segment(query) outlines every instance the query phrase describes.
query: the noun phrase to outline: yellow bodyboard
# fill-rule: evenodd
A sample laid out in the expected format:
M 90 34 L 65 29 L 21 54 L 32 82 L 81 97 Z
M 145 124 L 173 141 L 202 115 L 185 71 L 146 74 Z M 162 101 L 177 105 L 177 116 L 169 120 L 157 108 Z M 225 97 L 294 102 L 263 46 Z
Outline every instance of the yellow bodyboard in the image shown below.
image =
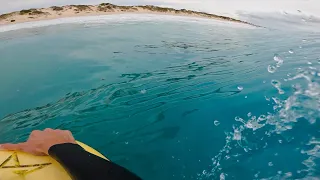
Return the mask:
M 60 164 L 50 157 L 48 156 L 36 156 L 22 152 L 14 151 L 0 151 L 0 180 L 71 180 L 70 176 L 67 173 Z M 102 154 L 90 147 L 82 143 L 77 141 L 77 143 L 87 151 L 91 153 L 107 160 Z

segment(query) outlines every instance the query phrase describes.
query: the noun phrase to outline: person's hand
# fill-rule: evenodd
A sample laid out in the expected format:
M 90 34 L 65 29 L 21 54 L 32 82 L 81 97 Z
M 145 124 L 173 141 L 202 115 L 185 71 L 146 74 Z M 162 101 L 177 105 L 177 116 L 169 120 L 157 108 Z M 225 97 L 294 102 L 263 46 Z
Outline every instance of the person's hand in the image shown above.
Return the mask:
M 76 142 L 71 132 L 70 131 L 60 130 L 55 130 L 47 128 L 43 131 L 36 130 L 31 133 L 27 142 L 16 144 L 1 144 L 0 147 L 1 150 L 14 150 L 26 152 L 35 155 L 48 155 L 49 148 L 57 144 L 71 143 L 76 144 Z

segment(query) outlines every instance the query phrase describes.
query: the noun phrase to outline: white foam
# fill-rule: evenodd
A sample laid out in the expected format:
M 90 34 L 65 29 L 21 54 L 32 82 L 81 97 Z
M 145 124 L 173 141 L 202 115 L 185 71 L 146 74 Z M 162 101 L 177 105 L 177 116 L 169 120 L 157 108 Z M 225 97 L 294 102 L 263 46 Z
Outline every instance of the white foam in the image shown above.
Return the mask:
M 152 21 L 156 22 L 163 21 L 175 21 L 195 23 L 209 24 L 214 25 L 219 25 L 236 27 L 249 28 L 255 28 L 246 24 L 234 23 L 234 22 L 202 18 L 197 17 L 179 16 L 151 14 L 115 14 L 113 15 L 103 15 L 93 16 L 71 17 L 61 18 L 49 20 L 36 21 L 30 22 L 21 23 L 9 25 L 4 25 L 0 26 L 0 32 L 4 32 L 22 29 L 29 28 L 43 27 L 47 26 L 65 24 L 80 24 L 99 23 L 103 24 L 115 22 L 140 21 L 144 22 L 147 21 Z

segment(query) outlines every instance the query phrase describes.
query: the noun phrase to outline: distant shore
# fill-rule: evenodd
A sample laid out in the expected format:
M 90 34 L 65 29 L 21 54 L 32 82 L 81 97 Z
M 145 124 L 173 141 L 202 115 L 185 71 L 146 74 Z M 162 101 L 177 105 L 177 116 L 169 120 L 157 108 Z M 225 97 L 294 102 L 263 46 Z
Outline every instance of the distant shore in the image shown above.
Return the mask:
M 113 4 L 107 3 L 103 3 L 98 5 L 69 5 L 58 7 L 60 6 L 53 6 L 48 8 L 44 8 L 23 10 L 5 14 L 0 15 L 0 25 L 6 25 L 19 23 L 54 19 L 67 17 L 90 16 L 100 15 L 119 14 L 129 13 L 154 14 L 171 15 L 180 16 L 199 17 L 218 20 L 227 21 L 244 24 L 259 27 L 255 25 L 247 22 L 246 22 L 232 18 L 203 12 L 200 12 L 183 9 L 177 10 L 177 9 L 161 7 L 148 5 L 144 6 L 118 6 Z

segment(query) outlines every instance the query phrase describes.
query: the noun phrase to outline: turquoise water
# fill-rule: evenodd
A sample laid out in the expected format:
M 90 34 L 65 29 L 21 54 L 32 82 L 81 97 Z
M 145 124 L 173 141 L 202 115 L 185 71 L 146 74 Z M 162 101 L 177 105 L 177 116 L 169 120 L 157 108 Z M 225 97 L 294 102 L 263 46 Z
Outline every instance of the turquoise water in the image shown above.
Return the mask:
M 32 130 L 50 127 L 71 130 L 77 139 L 97 149 L 115 162 L 128 168 L 145 179 L 159 180 L 168 179 L 308 179 L 320 177 L 320 136 L 319 132 L 320 86 L 320 34 L 310 31 L 276 30 L 252 28 L 184 20 L 150 21 L 114 21 L 106 23 L 65 24 L 4 32 L 0 33 L 0 143 L 24 141 Z

